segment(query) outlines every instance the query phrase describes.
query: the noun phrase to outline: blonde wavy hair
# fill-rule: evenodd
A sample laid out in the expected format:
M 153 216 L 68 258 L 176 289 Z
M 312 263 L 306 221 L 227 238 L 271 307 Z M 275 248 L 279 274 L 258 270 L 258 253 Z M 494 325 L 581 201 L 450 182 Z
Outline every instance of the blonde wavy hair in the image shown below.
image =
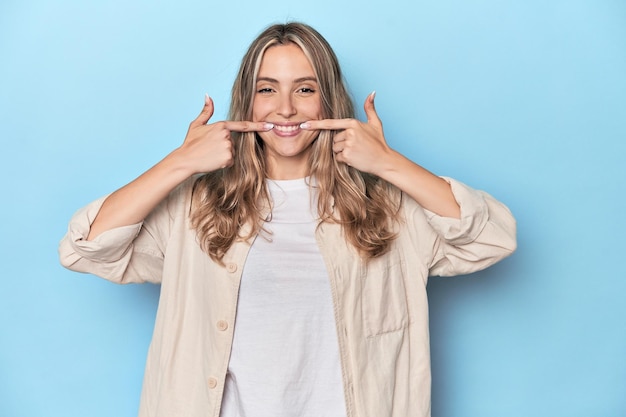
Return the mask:
M 260 232 L 266 219 L 266 207 L 271 210 L 272 204 L 266 184 L 267 173 L 262 141 L 255 132 L 231 132 L 234 148 L 234 162 L 232 166 L 202 175 L 196 179 L 193 188 L 190 220 L 202 248 L 214 260 L 221 263 L 225 254 L 237 239 L 248 240 Z M 394 238 L 393 223 L 397 221 L 401 195 L 398 190 L 386 181 L 336 161 L 332 149 L 334 131 L 321 131 L 312 145 L 309 175 L 314 178 L 318 194 L 318 210 L 320 222 L 340 223 L 345 238 L 365 260 L 387 253 Z M 322 105 L 322 118 L 355 118 L 354 105 L 346 88 L 336 55 L 326 40 L 314 28 L 302 23 L 293 22 L 270 26 L 253 41 L 243 59 L 233 87 L 229 116 L 229 120 L 242 121 L 252 119 L 252 107 L 258 73 L 264 52 L 272 46 L 293 43 L 300 47 L 311 63 L 317 78 Z

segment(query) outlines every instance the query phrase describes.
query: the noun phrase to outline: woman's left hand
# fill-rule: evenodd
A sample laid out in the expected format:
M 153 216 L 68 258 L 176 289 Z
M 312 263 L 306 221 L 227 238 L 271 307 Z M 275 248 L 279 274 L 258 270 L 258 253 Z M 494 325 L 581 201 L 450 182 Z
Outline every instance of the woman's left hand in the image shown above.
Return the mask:
M 406 193 L 423 207 L 442 216 L 460 218 L 460 209 L 451 190 L 450 185 L 443 179 L 437 176 L 390 148 L 385 141 L 382 124 L 375 110 L 374 103 L 374 92 L 366 98 L 364 107 L 367 118 L 366 123 L 353 119 L 340 119 L 315 120 L 303 123 L 302 129 L 313 130 L 334 130 L 338 131 L 334 139 L 333 150 L 336 156 L 336 160 L 347 164 L 361 171 L 375 175 L 387 181 Z
M 392 152 L 388 146 L 384 137 L 382 123 L 375 110 L 374 101 L 375 93 L 371 93 L 365 100 L 364 108 L 367 119 L 365 123 L 355 119 L 335 119 L 313 120 L 303 123 L 300 127 L 305 130 L 334 130 L 338 131 L 334 137 L 333 149 L 337 161 L 344 163 L 361 171 L 379 175 L 384 168 L 384 162 Z

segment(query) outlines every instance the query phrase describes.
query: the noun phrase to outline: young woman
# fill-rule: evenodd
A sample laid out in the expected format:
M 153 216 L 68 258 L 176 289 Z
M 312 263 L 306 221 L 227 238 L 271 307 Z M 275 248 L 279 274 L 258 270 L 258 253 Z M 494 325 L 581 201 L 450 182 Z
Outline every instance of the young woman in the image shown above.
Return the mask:
M 201 114 L 192 122 L 183 144 L 137 179 L 76 213 L 60 246 L 61 263 L 72 270 L 92 273 L 117 283 L 146 282 L 161 283 L 161 294 L 152 343 L 148 355 L 140 411 L 142 417 L 204 416 L 239 417 L 288 416 L 417 417 L 430 415 L 430 369 L 426 284 L 429 275 L 465 274 L 487 267 L 515 250 L 515 222 L 508 209 L 485 193 L 473 190 L 454 180 L 439 178 L 388 147 L 375 109 L 373 92 L 365 101 L 366 122 L 355 120 L 352 102 L 346 90 L 335 54 L 322 36 L 308 25 L 292 23 L 269 27 L 255 39 L 244 57 L 233 88 L 229 120 L 212 123 L 213 103 L 208 96 Z

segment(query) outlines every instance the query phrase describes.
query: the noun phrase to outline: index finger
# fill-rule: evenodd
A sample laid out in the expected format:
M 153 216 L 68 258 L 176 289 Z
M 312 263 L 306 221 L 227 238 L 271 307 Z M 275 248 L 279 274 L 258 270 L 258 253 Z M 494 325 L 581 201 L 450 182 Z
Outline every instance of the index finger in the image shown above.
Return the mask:
M 271 130 L 274 126 L 272 123 L 264 122 L 236 121 L 225 121 L 225 126 L 229 131 L 242 132 L 249 132 L 266 131 Z
M 320 120 L 313 120 L 302 123 L 299 127 L 305 130 L 342 130 L 347 129 L 353 127 L 356 121 L 355 119 L 324 119 Z

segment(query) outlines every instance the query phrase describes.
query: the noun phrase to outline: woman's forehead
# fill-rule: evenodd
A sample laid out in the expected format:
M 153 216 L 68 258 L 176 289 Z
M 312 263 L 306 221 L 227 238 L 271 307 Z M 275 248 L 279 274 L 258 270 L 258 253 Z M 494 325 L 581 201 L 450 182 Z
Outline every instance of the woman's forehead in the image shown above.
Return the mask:
M 266 49 L 261 60 L 257 76 L 257 80 L 269 79 L 277 81 L 286 80 L 292 80 L 316 79 L 314 68 L 306 55 L 299 46 L 294 43 L 290 42 L 289 43 L 272 45 Z

